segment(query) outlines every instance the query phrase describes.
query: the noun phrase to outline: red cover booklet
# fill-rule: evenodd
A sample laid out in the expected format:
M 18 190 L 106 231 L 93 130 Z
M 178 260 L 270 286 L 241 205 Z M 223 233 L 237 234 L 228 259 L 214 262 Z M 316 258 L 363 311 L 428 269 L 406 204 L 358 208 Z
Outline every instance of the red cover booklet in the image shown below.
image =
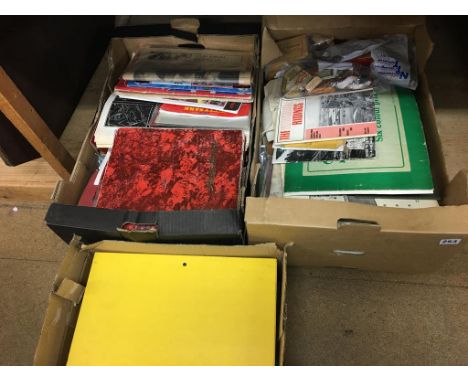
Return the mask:
M 216 117 L 220 117 L 228 119 L 233 119 L 237 118 L 250 117 L 251 108 L 251 104 L 247 103 L 242 103 L 239 110 L 236 114 L 231 113 L 197 106 L 191 106 L 168 104 L 162 104 L 160 108 L 160 112 L 162 110 L 166 112 L 181 114 L 190 114 L 198 116 L 200 115 L 204 115 Z
M 204 130 L 184 128 L 174 129 L 121 128 L 117 131 L 109 161 L 102 181 L 97 208 L 122 209 L 141 211 L 199 210 L 204 209 L 238 209 L 239 190 L 241 175 L 243 148 L 243 135 L 241 131 L 229 130 Z

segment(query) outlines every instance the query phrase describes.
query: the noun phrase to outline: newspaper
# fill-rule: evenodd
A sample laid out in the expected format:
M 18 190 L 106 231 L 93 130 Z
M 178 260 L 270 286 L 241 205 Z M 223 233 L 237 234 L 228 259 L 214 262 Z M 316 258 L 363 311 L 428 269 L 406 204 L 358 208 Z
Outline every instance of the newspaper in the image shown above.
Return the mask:
M 137 52 L 126 69 L 122 77 L 124 80 L 185 82 L 210 83 L 216 82 L 246 85 L 251 85 L 251 73 L 253 66 L 253 58 L 251 54 L 243 52 L 203 49 L 149 47 L 143 48 Z

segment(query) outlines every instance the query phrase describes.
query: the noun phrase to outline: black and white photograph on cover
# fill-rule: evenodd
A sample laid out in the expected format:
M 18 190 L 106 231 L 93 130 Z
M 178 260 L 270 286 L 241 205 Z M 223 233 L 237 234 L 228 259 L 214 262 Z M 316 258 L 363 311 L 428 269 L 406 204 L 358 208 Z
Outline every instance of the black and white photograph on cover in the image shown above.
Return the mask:
M 319 126 L 329 126 L 351 124 L 369 122 L 375 121 L 375 101 L 373 89 L 368 89 L 368 90 L 352 92 L 331 94 L 321 96 L 320 103 L 320 117 Z
M 333 151 L 325 150 L 301 150 L 289 149 L 275 148 L 273 158 L 273 164 L 280 164 L 315 161 L 340 161 L 356 159 L 369 159 L 374 158 L 376 154 L 375 145 L 375 137 L 365 137 L 361 138 L 357 138 L 349 139 L 342 150 Z
M 156 115 L 159 107 L 158 103 L 116 97 L 111 106 L 105 124 L 106 126 L 125 127 L 147 127 L 151 126 L 152 116 Z

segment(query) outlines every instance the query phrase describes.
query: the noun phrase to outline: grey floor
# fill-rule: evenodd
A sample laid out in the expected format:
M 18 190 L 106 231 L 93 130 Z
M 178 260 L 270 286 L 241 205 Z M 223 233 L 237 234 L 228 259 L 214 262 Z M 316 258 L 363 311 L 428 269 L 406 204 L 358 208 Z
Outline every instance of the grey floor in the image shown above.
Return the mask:
M 312 269 L 290 268 L 288 278 L 288 309 L 286 362 L 291 365 L 447 365 L 468 364 L 468 255 L 458 255 L 436 273 L 419 275 L 390 274 L 340 269 Z M 67 247 L 42 222 L 47 208 L 46 204 L 4 202 L 0 207 L 0 365 L 31 365 L 43 318 L 52 280 Z M 431 34 L 437 45 L 427 69 L 430 79 L 439 126 L 449 128 L 466 124 L 468 116 L 468 83 L 466 71 L 466 49 L 459 49 L 461 41 L 466 47 L 464 34 L 460 33 L 466 20 L 448 20 L 433 17 L 430 21 Z M 466 157 L 450 153 L 450 163 L 467 167 Z

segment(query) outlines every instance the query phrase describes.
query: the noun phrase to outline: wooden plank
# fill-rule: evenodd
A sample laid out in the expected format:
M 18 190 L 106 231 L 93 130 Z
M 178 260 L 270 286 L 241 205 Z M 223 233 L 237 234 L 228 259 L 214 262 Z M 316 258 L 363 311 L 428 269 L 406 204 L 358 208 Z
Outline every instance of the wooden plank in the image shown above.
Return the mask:
M 0 201 L 9 201 L 13 202 L 24 201 L 49 201 L 57 183 L 61 178 L 43 158 L 40 158 L 15 167 L 8 167 L 0 158 Z M 93 119 L 99 102 L 100 95 L 107 73 L 107 58 L 105 55 L 87 87 L 77 107 L 60 139 L 60 141 L 73 157 L 76 158 Z
M 0 69 L 0 109 L 3 113 L 22 134 L 28 141 L 50 165 L 63 179 L 68 179 L 74 167 L 74 160 L 58 139 L 50 130 L 47 125 L 17 87 L 1 66 Z
M 6 166 L 0 159 L 0 199 L 14 200 L 34 200 L 49 201 L 52 194 L 58 181 L 61 179 L 59 176 L 43 158 L 34 160 L 15 167 Z

